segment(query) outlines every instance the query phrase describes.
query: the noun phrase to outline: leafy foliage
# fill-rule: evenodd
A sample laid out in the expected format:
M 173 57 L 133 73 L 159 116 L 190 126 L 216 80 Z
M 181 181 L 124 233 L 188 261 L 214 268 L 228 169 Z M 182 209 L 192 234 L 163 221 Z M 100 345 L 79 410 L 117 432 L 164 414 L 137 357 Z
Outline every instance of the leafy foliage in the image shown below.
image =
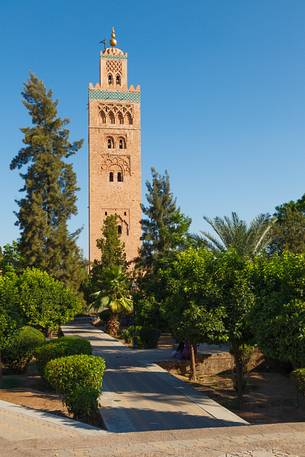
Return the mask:
M 108 331 L 111 335 L 116 336 L 118 331 L 119 326 L 118 315 L 122 313 L 129 314 L 133 311 L 133 302 L 130 293 L 130 286 L 129 279 L 120 266 L 113 266 L 105 269 L 104 268 L 103 279 L 97 282 L 98 291 L 93 294 L 94 300 L 91 307 L 97 312 L 100 312 L 106 309 L 111 310 L 111 316 L 108 321 Z
M 11 271 L 19 272 L 23 269 L 24 265 L 24 260 L 21 255 L 19 248 L 19 244 L 15 241 L 11 244 L 6 244 L 1 248 L 0 246 L 0 274 L 5 274 Z
M 204 216 L 204 220 L 209 224 L 216 234 L 216 237 L 208 232 L 203 231 L 202 234 L 208 245 L 212 250 L 222 252 L 230 248 L 234 248 L 239 255 L 253 256 L 263 251 L 270 242 L 271 238 L 271 230 L 272 224 L 268 215 L 261 214 L 254 219 L 248 227 L 245 221 L 241 220 L 235 212 L 232 212 L 231 218 L 226 216 L 224 218 L 218 217 L 211 219 Z
M 187 250 L 177 254 L 176 258 L 168 268 L 162 272 L 166 282 L 167 297 L 164 302 L 163 313 L 173 334 L 177 340 L 190 343 L 192 355 L 191 364 L 192 379 L 196 380 L 195 359 L 194 355 L 196 344 L 203 341 L 210 342 L 222 341 L 224 337 L 223 314 L 223 309 L 217 304 L 213 279 L 213 272 L 215 257 L 213 253 L 204 248 L 202 249 L 189 248 Z
M 53 278 L 47 273 L 34 268 L 32 269 L 28 268 L 18 277 L 18 307 L 27 323 L 42 330 L 47 333 L 51 331 L 57 330 L 60 325 L 68 322 L 78 313 L 82 311 L 82 304 L 77 294 L 65 286 L 65 284 Z
M 77 186 L 75 173 L 71 163 L 65 162 L 68 158 L 76 153 L 82 145 L 82 140 L 71 143 L 69 139 L 68 120 L 59 118 L 57 114 L 57 101 L 52 100 L 52 91 L 47 91 L 43 83 L 35 76 L 31 74 L 24 87 L 23 96 L 23 103 L 31 116 L 32 126 L 20 129 L 24 135 L 23 141 L 25 145 L 11 162 L 10 166 L 11 170 L 27 168 L 20 175 L 24 181 L 24 185 L 20 192 L 25 192 L 24 196 L 18 201 L 19 210 L 16 214 L 18 219 L 17 224 L 21 229 L 20 246 L 20 253 L 25 260 L 27 266 L 39 268 L 77 290 L 85 276 L 85 264 L 75 241 L 80 231 L 69 233 L 67 223 L 72 216 L 77 214 L 76 197 Z
M 24 324 L 24 320 L 19 311 L 19 294 L 17 284 L 18 278 L 15 273 L 10 273 L 0 277 L 0 351 L 2 350 L 10 344 L 11 339 L 18 328 Z
M 122 330 L 121 335 L 125 342 L 131 344 L 131 343 L 136 344 L 137 348 L 143 348 L 148 349 L 157 347 L 157 345 L 160 335 L 160 329 L 147 326 L 136 325 L 132 325 Z
M 183 215 L 180 209 L 177 208 L 176 201 L 170 189 L 170 181 L 166 171 L 163 177 L 152 167 L 152 182 L 146 181 L 147 190 L 146 197 L 148 204 L 147 206 L 142 205 L 142 211 L 146 217 L 142 221 L 142 225 L 143 233 L 142 237 L 143 241 L 141 249 L 140 265 L 146 268 L 153 268 L 160 259 L 169 255 L 184 246 L 186 242 L 188 229 L 191 223 L 191 219 Z
M 272 232 L 272 241 L 269 248 L 271 254 L 277 253 L 279 254 L 288 251 L 295 253 L 305 253 L 305 196 L 304 194 L 303 198 L 295 202 L 292 201 L 277 207 L 274 215 L 276 220 Z
M 215 285 L 218 304 L 224 311 L 224 325 L 228 341 L 231 347 L 231 352 L 234 358 L 235 364 L 235 385 L 240 401 L 242 397 L 245 384 L 245 380 L 244 375 L 246 371 L 245 362 L 245 350 L 247 353 L 247 344 L 251 342 L 252 336 L 250 326 L 250 314 L 254 305 L 254 295 L 250 278 L 251 266 L 251 262 L 242 255 L 240 255 L 234 250 L 229 250 L 222 253 L 217 256 L 215 272 Z
M 36 354 L 37 365 L 41 373 L 43 374 L 46 364 L 51 360 L 61 357 L 72 355 L 84 354 L 88 355 L 92 355 L 92 350 L 90 342 L 82 338 L 75 336 L 66 336 L 53 340 L 52 340 L 39 347 L 36 351 L 35 356 Z
M 104 274 L 108 275 L 108 270 L 119 266 L 125 274 L 127 270 L 127 264 L 124 244 L 120 239 L 118 232 L 118 224 L 116 215 L 111 215 L 106 217 L 102 229 L 102 237 L 97 240 L 97 246 L 101 252 L 101 256 L 100 260 L 95 260 L 93 263 L 88 280 L 87 284 L 85 285 L 87 301 L 91 303 L 92 293 L 98 291 L 99 285 L 104 279 Z
M 276 255 L 269 259 L 260 258 L 256 260 L 253 269 L 253 281 L 255 288 L 256 301 L 252 316 L 252 324 L 257 342 L 267 356 L 290 363 L 297 367 L 305 366 L 305 299 L 305 255 L 286 252 L 282 255 Z
M 100 356 L 83 355 L 74 355 L 57 358 L 48 362 L 44 371 L 44 375 L 47 381 L 55 390 L 63 395 L 64 401 L 68 408 L 75 418 L 82 419 L 91 415 L 97 410 L 97 401 L 102 384 L 102 381 L 105 368 L 105 362 Z
M 12 337 L 9 342 L 2 354 L 2 359 L 6 367 L 11 369 L 17 372 L 23 372 L 27 367 L 34 355 L 36 348 L 44 343 L 45 339 L 44 335 L 38 330 L 29 326 L 24 326 L 17 330 Z
M 214 342 L 218 339 L 222 340 L 224 329 L 222 324 L 223 310 L 218 306 L 213 279 L 213 273 L 215 258 L 214 254 L 206 249 L 198 249 L 190 248 L 178 254 L 175 260 L 171 263 L 171 268 L 164 271 L 162 275 L 166 278 L 167 288 L 167 297 L 163 311 L 174 335 L 181 340 L 186 340 L 194 344 L 204 341 Z
M 292 376 L 294 379 L 295 380 L 298 391 L 304 396 L 305 394 L 305 368 L 301 368 L 297 369 L 292 372 Z

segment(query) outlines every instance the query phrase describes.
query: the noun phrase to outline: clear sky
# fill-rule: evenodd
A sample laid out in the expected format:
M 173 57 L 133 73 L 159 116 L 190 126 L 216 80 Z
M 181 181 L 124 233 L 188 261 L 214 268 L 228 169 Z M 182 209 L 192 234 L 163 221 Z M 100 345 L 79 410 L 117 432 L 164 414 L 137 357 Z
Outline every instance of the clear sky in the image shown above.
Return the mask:
M 29 125 L 29 118 L 21 102 L 22 85 L 31 70 L 45 82 L 59 100 L 60 114 L 70 118 L 72 139 L 85 138 L 84 146 L 74 161 L 80 187 L 78 206 L 79 214 L 70 227 L 84 226 L 79 242 L 87 255 L 87 87 L 89 82 L 98 82 L 99 40 L 109 36 L 112 25 L 116 26 L 118 46 L 129 54 L 129 84 L 142 84 L 142 125 L 143 183 L 150 175 L 150 167 L 154 166 L 162 173 L 166 168 L 171 176 L 172 188 L 183 211 L 193 219 L 192 228 L 195 233 L 204 227 L 202 216 L 224 216 L 233 210 L 248 221 L 261 212 L 273 212 L 275 206 L 282 202 L 300 197 L 305 191 L 304 173 L 305 169 L 305 0 L 149 0 L 86 0 L 1 0 L 0 5 L 0 101 L 0 170 L 1 214 L 0 245 L 18 238 L 18 233 L 13 212 L 21 183 L 18 172 L 9 170 L 9 162 L 22 145 L 19 128 Z

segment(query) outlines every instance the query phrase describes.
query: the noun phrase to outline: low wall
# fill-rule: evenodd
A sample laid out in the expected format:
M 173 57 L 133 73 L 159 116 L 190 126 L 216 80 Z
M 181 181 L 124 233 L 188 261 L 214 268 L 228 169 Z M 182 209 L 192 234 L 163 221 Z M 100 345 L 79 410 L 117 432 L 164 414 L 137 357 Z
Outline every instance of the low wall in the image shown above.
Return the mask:
M 212 376 L 227 371 L 232 371 L 234 368 L 234 360 L 232 355 L 228 352 L 219 352 L 221 353 L 205 354 L 198 353 L 196 368 L 198 376 Z M 159 362 L 159 365 L 170 371 L 174 371 L 180 375 L 187 376 L 190 374 L 190 361 L 186 360 L 181 360 L 173 359 L 165 362 Z M 264 355 L 257 349 L 254 350 L 247 365 L 247 370 L 250 371 L 254 369 L 264 361 Z

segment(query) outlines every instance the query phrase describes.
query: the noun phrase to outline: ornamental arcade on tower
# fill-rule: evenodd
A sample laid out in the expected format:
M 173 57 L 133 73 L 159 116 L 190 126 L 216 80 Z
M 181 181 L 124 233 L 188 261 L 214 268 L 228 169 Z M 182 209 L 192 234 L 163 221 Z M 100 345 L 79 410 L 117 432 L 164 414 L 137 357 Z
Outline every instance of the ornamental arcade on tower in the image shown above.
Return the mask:
M 118 233 L 125 245 L 127 260 L 131 261 L 137 256 L 140 245 L 141 227 L 141 141 L 140 118 L 140 86 L 128 88 L 127 67 L 127 54 L 116 47 L 115 32 L 113 28 L 109 47 L 100 52 L 100 80 L 98 84 L 89 83 L 89 113 L 88 122 L 89 154 L 89 261 L 92 262 L 100 257 L 100 253 L 96 245 L 96 240 L 101 237 L 101 230 L 104 220 L 108 215 L 116 214 L 118 221 Z

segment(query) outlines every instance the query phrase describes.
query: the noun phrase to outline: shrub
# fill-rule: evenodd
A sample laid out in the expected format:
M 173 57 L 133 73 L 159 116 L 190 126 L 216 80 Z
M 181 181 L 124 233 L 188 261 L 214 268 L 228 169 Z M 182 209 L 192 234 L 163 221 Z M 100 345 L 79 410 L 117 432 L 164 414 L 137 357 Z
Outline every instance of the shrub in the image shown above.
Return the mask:
M 91 415 L 97 407 L 97 401 L 102 382 L 105 366 L 105 361 L 101 358 L 97 356 L 87 355 L 82 354 L 62 357 L 49 361 L 45 367 L 44 374 L 47 381 L 57 392 L 63 395 L 63 400 L 74 417 L 79 419 L 87 417 Z
M 129 326 L 121 331 L 121 335 L 120 335 L 123 339 L 127 344 L 131 344 L 133 340 L 133 326 Z
M 81 312 L 82 308 L 82 304 L 79 297 L 73 291 L 66 287 L 64 283 L 57 280 L 52 277 L 46 272 L 33 268 L 34 269 L 27 268 L 20 276 L 18 282 L 19 308 L 28 324 L 41 329 L 47 334 L 52 331 L 56 331 L 60 325 L 68 322 L 75 317 L 75 315 Z
M 147 349 L 156 347 L 160 336 L 160 330 L 156 328 L 137 325 L 135 327 L 132 325 L 122 330 L 121 335 L 126 343 L 131 344 L 136 337 L 136 343 L 139 348 L 143 348 Z
M 51 360 L 66 356 L 82 354 L 90 355 L 92 354 L 92 350 L 90 342 L 77 336 L 65 336 L 48 342 L 40 347 L 36 350 L 36 354 L 37 364 L 38 368 L 43 375 L 44 369 L 47 363 Z
M 294 370 L 291 375 L 293 376 L 292 377 L 295 381 L 298 393 L 299 392 L 304 398 L 305 394 L 305 368 L 301 368 Z
M 9 343 L 2 353 L 2 359 L 4 363 L 7 367 L 12 369 L 18 372 L 24 371 L 33 357 L 36 348 L 44 343 L 45 339 L 44 335 L 38 330 L 32 327 L 28 326 L 24 326 L 18 330 L 11 339 Z
M 255 260 L 252 273 L 255 290 L 256 300 L 252 315 L 252 330 L 255 336 L 257 344 L 268 357 L 284 362 L 290 362 L 296 368 L 305 366 L 305 299 L 305 255 L 286 252 L 279 256 L 275 255 L 269 259 L 260 257 Z
M 10 340 L 14 337 L 16 330 L 24 324 L 24 322 L 21 316 L 18 308 L 19 298 L 17 285 L 18 277 L 13 273 L 9 273 L 2 276 L 0 274 L 0 351 L 10 344 Z
M 79 386 L 74 389 L 72 393 L 64 395 L 64 402 L 66 405 L 69 412 L 73 414 L 74 418 L 80 420 L 90 421 L 94 416 L 97 412 L 98 406 L 98 398 L 101 390 L 85 387 Z
M 155 348 L 157 345 L 160 335 L 160 330 L 156 328 L 150 327 L 142 327 L 139 332 L 140 340 L 144 348 Z

